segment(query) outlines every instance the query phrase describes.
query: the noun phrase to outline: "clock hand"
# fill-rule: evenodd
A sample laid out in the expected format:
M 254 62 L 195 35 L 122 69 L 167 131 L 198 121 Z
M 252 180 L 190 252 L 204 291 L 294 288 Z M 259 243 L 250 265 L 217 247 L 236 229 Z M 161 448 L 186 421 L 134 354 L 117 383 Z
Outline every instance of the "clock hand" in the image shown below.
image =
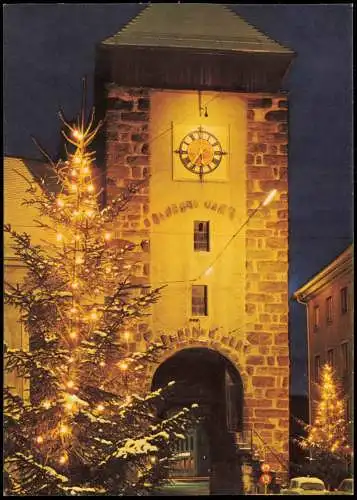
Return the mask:
M 202 152 L 201 150 L 195 158 L 194 157 L 193 163 L 195 164 L 198 158 L 201 156 L 201 164 L 202 162 Z

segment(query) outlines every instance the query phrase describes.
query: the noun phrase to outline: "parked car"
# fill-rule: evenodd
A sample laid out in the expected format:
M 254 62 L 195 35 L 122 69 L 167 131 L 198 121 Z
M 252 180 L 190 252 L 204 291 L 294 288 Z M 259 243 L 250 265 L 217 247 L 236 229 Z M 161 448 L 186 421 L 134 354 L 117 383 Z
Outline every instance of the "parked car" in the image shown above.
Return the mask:
M 321 479 L 313 477 L 295 477 L 290 480 L 290 484 L 288 488 L 281 490 L 281 494 L 286 495 L 323 495 L 328 494 L 324 483 Z
M 345 478 L 340 484 L 337 489 L 331 492 L 331 494 L 342 495 L 352 495 L 353 493 L 353 478 Z

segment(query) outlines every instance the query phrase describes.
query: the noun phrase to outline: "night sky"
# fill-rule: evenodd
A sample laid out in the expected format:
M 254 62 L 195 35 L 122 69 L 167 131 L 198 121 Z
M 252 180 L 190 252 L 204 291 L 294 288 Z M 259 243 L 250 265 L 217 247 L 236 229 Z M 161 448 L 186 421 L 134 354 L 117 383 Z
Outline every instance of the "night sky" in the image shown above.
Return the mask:
M 284 90 L 289 91 L 289 202 L 290 236 L 289 292 L 292 293 L 346 248 L 352 241 L 352 4 L 281 5 L 277 4 L 230 5 L 234 11 L 272 38 L 297 53 L 284 84 Z M 92 96 L 92 83 L 95 59 L 95 45 L 118 31 L 145 6 L 138 4 L 8 4 L 3 7 L 4 21 L 4 155 L 39 159 L 39 154 L 30 137 L 35 136 L 53 156 L 58 152 L 60 137 L 57 111 L 62 108 L 66 116 L 71 118 L 78 113 L 81 99 L 81 78 L 86 75 L 88 79 L 88 97 Z M 306 320 L 303 306 L 290 302 L 292 367 L 292 393 L 306 393 Z

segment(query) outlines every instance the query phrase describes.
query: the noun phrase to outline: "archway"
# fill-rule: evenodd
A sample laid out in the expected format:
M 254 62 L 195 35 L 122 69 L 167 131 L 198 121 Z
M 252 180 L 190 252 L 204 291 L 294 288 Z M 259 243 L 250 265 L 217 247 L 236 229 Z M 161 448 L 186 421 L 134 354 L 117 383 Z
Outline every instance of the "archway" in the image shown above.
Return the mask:
M 210 493 L 228 494 L 237 493 L 241 486 L 241 471 L 233 433 L 242 431 L 243 425 L 243 384 L 239 372 L 229 360 L 218 352 L 211 349 L 199 347 L 181 349 L 162 363 L 155 372 L 152 382 L 152 390 L 165 386 L 170 381 L 175 380 L 174 389 L 169 397 L 158 408 L 158 415 L 164 418 L 177 409 L 197 402 L 199 406 L 200 423 L 186 435 L 186 440 L 178 441 L 178 445 L 176 450 L 177 462 L 173 470 L 173 476 L 210 477 Z

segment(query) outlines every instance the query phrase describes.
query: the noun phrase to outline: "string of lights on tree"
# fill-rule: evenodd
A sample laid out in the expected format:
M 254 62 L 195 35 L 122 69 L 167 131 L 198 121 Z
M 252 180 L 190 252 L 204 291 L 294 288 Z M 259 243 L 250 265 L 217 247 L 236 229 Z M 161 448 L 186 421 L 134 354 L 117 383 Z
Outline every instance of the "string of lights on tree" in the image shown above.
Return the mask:
M 129 494 L 133 491 L 148 491 L 164 478 L 172 443 L 188 425 L 191 409 L 183 408 L 167 419 L 158 420 L 154 408 L 157 403 L 173 385 L 144 394 L 145 365 L 154 361 L 164 346 L 159 343 L 149 345 L 143 352 L 129 353 L 129 340 L 139 322 L 144 321 L 150 306 L 159 299 L 160 289 L 134 283 L 132 279 L 130 253 L 133 246 L 113 241 L 113 229 L 118 217 L 141 186 L 133 184 L 103 209 L 99 205 L 100 187 L 95 184 L 93 172 L 94 153 L 88 150 L 101 125 L 94 126 L 94 111 L 85 125 L 84 105 L 78 123 L 71 125 L 59 114 L 66 129 L 63 134 L 72 152 L 67 152 L 67 160 L 50 166 L 62 189 L 58 196 L 40 188 L 31 180 L 26 205 L 35 207 L 39 213 L 37 224 L 48 237 L 47 245 L 33 245 L 29 235 L 15 231 L 9 224 L 4 229 L 9 233 L 15 253 L 26 265 L 28 273 L 21 284 L 5 283 L 5 303 L 17 307 L 30 340 L 30 351 L 6 348 L 6 369 L 30 380 L 30 399 L 22 400 L 6 386 L 4 399 L 5 435 L 5 466 L 10 494 L 45 494 L 50 495 L 77 494 Z

